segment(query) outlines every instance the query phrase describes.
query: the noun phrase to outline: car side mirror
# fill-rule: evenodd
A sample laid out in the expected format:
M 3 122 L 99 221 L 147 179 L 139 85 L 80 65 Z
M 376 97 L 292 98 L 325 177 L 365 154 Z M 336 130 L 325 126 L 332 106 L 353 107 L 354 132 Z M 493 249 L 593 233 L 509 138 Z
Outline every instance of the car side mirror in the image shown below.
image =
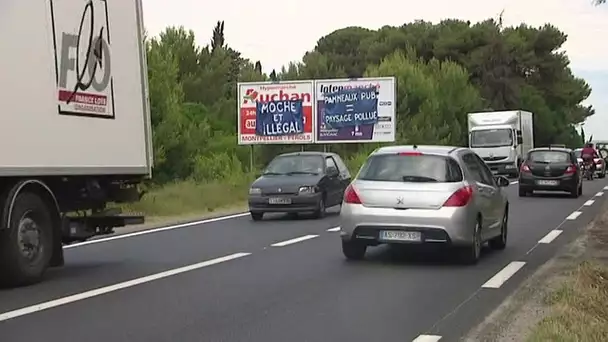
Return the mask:
M 334 177 L 339 175 L 339 171 L 334 167 L 328 167 L 326 170 L 327 175 L 331 177 Z
M 510 184 L 510 182 L 506 177 L 502 176 L 497 176 L 495 177 L 494 177 L 496 182 L 499 187 L 508 187 Z

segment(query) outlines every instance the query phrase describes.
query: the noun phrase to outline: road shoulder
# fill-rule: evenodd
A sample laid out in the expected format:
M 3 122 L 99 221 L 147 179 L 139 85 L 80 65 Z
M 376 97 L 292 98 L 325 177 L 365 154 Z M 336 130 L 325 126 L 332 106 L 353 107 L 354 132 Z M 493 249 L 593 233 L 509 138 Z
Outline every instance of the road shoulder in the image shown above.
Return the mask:
M 563 247 L 557 255 L 542 266 L 478 326 L 471 331 L 463 340 L 468 341 L 489 341 L 496 342 L 519 341 L 548 341 L 573 340 L 604 341 L 608 339 L 608 305 L 596 302 L 608 300 L 608 226 L 608 205 L 604 205 L 600 214 L 586 228 L 581 236 L 571 243 Z M 591 335 L 595 335 L 598 339 L 589 339 Z

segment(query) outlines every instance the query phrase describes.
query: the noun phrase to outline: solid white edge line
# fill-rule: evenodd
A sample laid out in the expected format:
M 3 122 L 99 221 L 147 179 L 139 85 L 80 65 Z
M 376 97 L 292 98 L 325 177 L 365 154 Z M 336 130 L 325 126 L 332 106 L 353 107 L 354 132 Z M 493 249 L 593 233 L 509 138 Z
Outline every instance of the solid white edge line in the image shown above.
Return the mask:
M 603 196 L 604 193 L 601 191 L 595 194 L 596 197 L 600 197 Z
M 550 243 L 558 237 L 563 231 L 561 230 L 552 230 L 540 240 L 539 241 L 538 243 L 544 244 L 548 244 Z
M 327 229 L 328 232 L 336 232 L 340 231 L 340 227 L 338 226 L 339 227 L 335 227 Z
M 566 220 L 574 220 L 578 218 L 582 213 L 581 211 L 575 211 L 570 214 L 570 215 L 566 217 Z
M 589 200 L 585 202 L 584 205 L 585 206 L 589 206 L 593 205 L 595 201 L 593 200 Z
M 174 269 L 169 270 L 135 279 L 112 285 L 107 286 L 45 302 L 3 313 L 0 314 L 0 322 L 34 313 L 52 308 L 116 291 L 176 275 L 221 263 L 251 255 L 251 253 L 237 253 L 205 261 Z
M 437 335 L 419 335 L 417 338 L 412 341 L 413 342 L 435 342 L 440 341 L 442 337 Z
M 63 246 L 64 249 L 66 249 L 114 240 L 128 238 L 148 234 L 177 229 L 183 228 L 226 220 L 237 218 L 249 215 L 249 213 L 240 213 L 238 214 L 228 215 L 214 218 L 191 222 L 181 224 L 162 227 L 143 230 L 131 233 L 121 234 L 104 238 L 97 239 Z
M 497 273 L 485 283 L 482 286 L 482 288 L 492 288 L 496 289 L 499 288 L 518 271 L 527 263 L 520 261 L 513 261 L 506 266 L 500 271 Z
M 318 237 L 320 235 L 307 235 L 284 241 L 275 243 L 270 246 L 274 247 L 281 247 L 289 245 L 307 240 Z

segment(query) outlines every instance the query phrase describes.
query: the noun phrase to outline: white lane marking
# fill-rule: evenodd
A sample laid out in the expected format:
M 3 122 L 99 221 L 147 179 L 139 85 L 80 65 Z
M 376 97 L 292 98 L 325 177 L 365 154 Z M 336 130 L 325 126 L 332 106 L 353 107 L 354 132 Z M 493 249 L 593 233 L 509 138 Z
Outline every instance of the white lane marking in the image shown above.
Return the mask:
M 339 227 L 335 227 L 327 229 L 328 232 L 336 232 L 340 231 L 340 227 L 338 226 Z
M 518 181 L 511 181 L 510 184 L 518 184 Z
M 592 203 L 596 202 L 593 200 L 589 200 L 587 201 L 582 205 L 586 206 L 590 206 L 594 204 Z
M 566 220 L 574 220 L 578 218 L 582 213 L 581 211 L 575 211 L 570 214 L 570 215 L 566 217 Z
M 284 241 L 276 243 L 271 245 L 273 247 L 281 247 L 293 244 L 307 240 L 318 237 L 320 235 L 307 235 Z
M 552 230 L 537 243 L 548 244 L 550 243 L 554 240 L 564 231 L 561 230 Z
M 240 213 L 236 214 L 208 219 L 192 222 L 175 225 L 149 229 L 131 233 L 117 235 L 109 237 L 86 241 L 84 242 L 76 243 L 64 246 L 62 247 L 65 249 L 77 247 L 114 240 L 133 237 L 142 235 L 147 234 L 171 230 L 176 229 L 184 228 L 192 226 L 204 224 L 237 218 L 249 215 L 249 213 Z
M 604 193 L 603 192 L 599 192 L 594 195 L 598 197 L 604 196 L 603 195 Z
M 606 186 L 602 189 L 604 190 L 608 190 L 608 186 Z
M 434 342 L 441 341 L 439 340 L 443 337 L 436 335 L 419 335 L 417 338 L 412 341 L 413 342 Z
M 34 313 L 52 308 L 116 291 L 176 275 L 236 259 L 251 255 L 251 253 L 236 253 L 230 255 L 193 264 L 135 279 L 112 285 L 80 293 L 41 303 L 15 310 L 6 312 L 0 314 L 0 322 Z
M 513 261 L 496 274 L 485 283 L 482 286 L 482 288 L 495 288 L 495 289 L 499 288 L 510 278 L 527 263 L 520 261 Z

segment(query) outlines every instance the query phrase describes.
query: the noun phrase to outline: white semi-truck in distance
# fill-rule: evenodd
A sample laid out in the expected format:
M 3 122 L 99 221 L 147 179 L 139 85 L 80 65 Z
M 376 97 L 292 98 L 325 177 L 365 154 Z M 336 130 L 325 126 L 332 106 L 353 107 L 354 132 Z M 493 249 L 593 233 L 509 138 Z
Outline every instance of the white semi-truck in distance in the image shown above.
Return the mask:
M 0 244 L 0 281 L 1 285 L 19 286 L 40 281 L 48 267 L 64 265 L 63 244 L 86 240 L 97 235 L 113 233 L 113 228 L 143 222 L 143 215 L 123 215 L 108 204 L 136 201 L 141 197 L 138 184 L 152 176 L 152 145 L 142 7 L 142 1 L 70 0 L 48 0 L 42 1 L 2 0 L 0 7 L 0 39 L 2 50 L 0 57 Z
M 504 174 L 514 176 L 518 175 L 521 162 L 530 149 L 534 148 L 533 114 L 522 110 L 514 110 L 510 111 L 504 111 L 469 113 L 468 118 L 469 147 L 481 157 L 486 163 L 494 174 Z

